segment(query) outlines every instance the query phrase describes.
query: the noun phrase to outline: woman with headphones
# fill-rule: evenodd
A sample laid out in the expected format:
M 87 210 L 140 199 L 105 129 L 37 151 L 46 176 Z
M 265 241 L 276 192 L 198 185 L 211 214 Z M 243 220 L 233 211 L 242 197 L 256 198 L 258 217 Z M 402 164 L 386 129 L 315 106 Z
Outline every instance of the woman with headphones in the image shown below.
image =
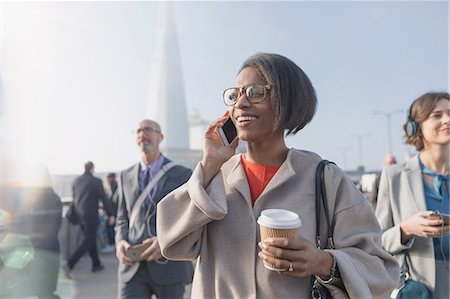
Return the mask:
M 433 294 L 433 298 L 449 298 L 449 225 L 444 223 L 441 214 L 449 214 L 449 168 L 450 116 L 449 93 L 430 92 L 421 96 L 414 101 L 409 109 L 408 118 L 403 127 L 406 143 L 414 146 L 419 153 L 408 160 L 402 165 L 394 165 L 384 169 L 381 178 L 376 211 L 376 215 L 383 229 L 382 242 L 386 250 L 395 256 L 401 265 L 404 260 L 404 256 L 408 257 L 409 271 L 411 278 L 426 285 Z

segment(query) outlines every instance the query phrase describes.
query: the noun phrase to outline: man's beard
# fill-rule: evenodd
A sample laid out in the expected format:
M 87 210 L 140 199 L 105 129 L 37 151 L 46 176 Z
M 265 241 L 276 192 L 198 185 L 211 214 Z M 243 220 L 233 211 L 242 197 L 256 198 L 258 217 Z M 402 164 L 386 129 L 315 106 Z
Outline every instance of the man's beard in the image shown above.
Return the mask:
M 142 151 L 145 153 L 149 153 L 154 149 L 154 145 L 151 143 L 144 143 L 144 145 L 142 147 Z

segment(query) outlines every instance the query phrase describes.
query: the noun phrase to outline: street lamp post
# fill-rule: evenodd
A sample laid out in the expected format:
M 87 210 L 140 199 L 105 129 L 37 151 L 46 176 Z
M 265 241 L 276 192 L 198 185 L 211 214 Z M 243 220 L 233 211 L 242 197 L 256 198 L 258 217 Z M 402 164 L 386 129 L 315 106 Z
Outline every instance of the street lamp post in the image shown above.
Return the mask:
M 347 164 L 346 153 L 350 148 L 339 148 L 340 151 L 342 151 L 342 159 L 343 163 L 342 165 L 344 170 L 348 169 L 347 168 Z
M 362 139 L 366 137 L 368 137 L 371 135 L 365 134 L 361 135 L 352 135 L 352 137 L 357 139 L 358 144 L 359 160 L 359 167 L 358 167 L 360 170 L 364 170 L 363 159 L 363 152 L 362 143 Z
M 397 110 L 395 111 L 388 112 L 380 111 L 374 111 L 374 114 L 379 115 L 385 115 L 386 117 L 387 123 L 388 141 L 388 152 L 389 154 L 393 154 L 393 149 L 391 131 L 391 116 L 395 114 L 398 114 L 404 111 L 402 110 Z

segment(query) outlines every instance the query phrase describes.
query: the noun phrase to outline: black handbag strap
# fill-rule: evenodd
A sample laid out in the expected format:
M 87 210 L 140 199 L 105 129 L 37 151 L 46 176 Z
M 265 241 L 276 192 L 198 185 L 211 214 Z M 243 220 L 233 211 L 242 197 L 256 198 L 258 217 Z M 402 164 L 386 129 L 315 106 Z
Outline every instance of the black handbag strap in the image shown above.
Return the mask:
M 333 162 L 326 160 L 322 160 L 318 165 L 316 171 L 315 191 L 316 201 L 316 245 L 318 249 L 323 249 L 321 244 L 320 235 L 320 218 L 321 206 L 322 204 L 324 209 L 327 227 L 328 240 L 327 247 L 334 249 L 333 232 L 334 228 L 331 224 L 328 208 L 328 203 L 324 179 L 324 169 L 326 165 L 330 163 L 334 164 Z
M 400 285 L 403 285 L 405 281 L 409 279 L 410 278 L 409 269 L 409 265 L 408 261 L 409 257 L 409 253 L 407 249 L 404 254 L 404 260 L 402 265 L 400 269 Z

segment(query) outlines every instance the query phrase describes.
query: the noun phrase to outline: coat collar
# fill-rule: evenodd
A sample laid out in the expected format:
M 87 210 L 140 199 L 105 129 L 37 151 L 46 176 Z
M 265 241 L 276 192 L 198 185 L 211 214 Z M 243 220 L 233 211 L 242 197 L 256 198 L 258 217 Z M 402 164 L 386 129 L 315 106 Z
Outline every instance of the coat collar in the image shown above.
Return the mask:
M 123 184 L 124 186 L 128 186 L 129 190 L 133 193 L 132 200 L 132 204 L 138 198 L 141 192 L 140 193 L 139 181 L 140 163 L 137 163 L 131 167 L 124 176 L 123 179 Z M 162 189 L 158 187 L 161 186 L 161 182 L 163 181 L 167 174 L 165 174 L 163 178 L 157 183 L 155 193 L 153 194 L 153 198 L 158 198 L 159 195 Z M 164 157 L 164 159 L 163 166 L 172 161 Z
M 236 155 L 229 160 L 227 167 L 230 171 L 225 171 L 223 175 L 227 176 L 225 179 L 227 183 L 230 187 L 235 188 L 246 200 L 251 207 L 252 205 L 250 191 L 244 168 L 241 163 L 241 155 Z M 274 176 L 270 181 L 260 196 L 261 196 L 267 193 L 283 184 L 292 177 L 295 176 L 296 173 L 294 169 L 292 161 L 295 150 L 290 149 L 286 159 L 281 166 Z
M 139 186 L 139 175 L 140 167 L 139 163 L 136 163 L 130 170 L 124 178 L 124 184 L 125 186 L 129 186 L 130 190 L 132 191 L 134 195 L 133 198 L 137 198 L 138 197 L 140 193 Z
M 139 162 L 131 167 L 126 175 L 125 179 L 133 191 L 139 193 L 139 173 L 141 169 L 141 162 Z M 164 160 L 162 164 L 162 166 L 172 161 L 163 156 Z
M 240 161 L 242 153 L 241 155 L 236 155 L 232 157 L 229 161 L 227 166 L 231 170 L 223 172 L 224 178 L 229 186 L 236 189 L 246 200 L 251 207 L 252 205 L 250 191 L 248 183 L 245 172 Z
M 419 163 L 419 155 L 417 155 L 406 161 L 405 166 L 405 171 L 407 179 L 409 186 L 410 194 L 410 198 L 414 199 L 415 204 L 418 210 L 426 210 L 426 201 L 424 195 L 424 187 L 423 183 L 422 172 Z
M 292 164 L 293 154 L 294 150 L 290 149 L 286 158 L 286 159 L 281 166 L 272 179 L 266 187 L 264 191 L 265 192 L 269 192 L 274 189 L 278 187 L 295 175 L 296 173 Z

